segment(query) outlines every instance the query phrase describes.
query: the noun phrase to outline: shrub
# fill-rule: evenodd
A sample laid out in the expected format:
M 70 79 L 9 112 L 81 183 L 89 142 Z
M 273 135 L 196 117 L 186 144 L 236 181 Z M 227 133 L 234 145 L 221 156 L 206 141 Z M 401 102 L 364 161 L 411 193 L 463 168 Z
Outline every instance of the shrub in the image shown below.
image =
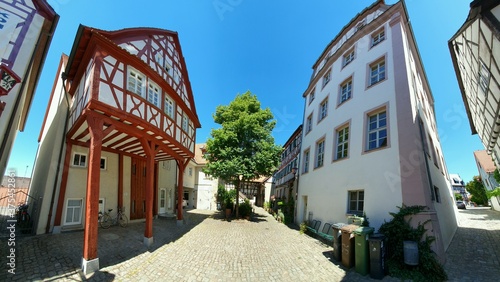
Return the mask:
M 431 248 L 431 244 L 436 239 L 432 236 L 424 236 L 427 230 L 423 226 L 431 220 L 418 224 L 417 228 L 410 227 L 409 221 L 404 220 L 406 216 L 417 214 L 427 208 L 424 206 L 405 206 L 399 207 L 399 213 L 389 213 L 393 216 L 392 220 L 381 225 L 379 232 L 386 236 L 388 251 L 387 266 L 389 275 L 400 278 L 403 280 L 409 279 L 415 281 L 443 281 L 447 280 L 447 275 L 442 266 L 437 260 Z M 404 252 L 403 243 L 405 240 L 418 241 L 419 265 L 415 267 L 409 267 L 404 262 Z
M 307 230 L 307 222 L 302 222 L 300 225 L 299 229 L 299 233 L 302 234 L 304 234 Z
M 251 215 L 252 209 L 251 205 L 248 199 L 245 199 L 244 203 L 240 204 L 239 207 L 239 215 L 244 218 Z

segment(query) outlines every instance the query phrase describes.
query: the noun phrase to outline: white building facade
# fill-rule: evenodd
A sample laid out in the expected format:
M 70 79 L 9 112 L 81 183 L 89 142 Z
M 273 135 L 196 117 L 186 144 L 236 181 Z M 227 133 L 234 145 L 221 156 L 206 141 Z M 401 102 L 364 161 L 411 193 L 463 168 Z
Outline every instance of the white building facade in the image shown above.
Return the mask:
M 365 9 L 347 24 L 325 49 L 313 66 L 313 74 L 309 85 L 303 95 L 305 103 L 298 198 L 297 222 L 301 222 L 311 218 L 331 223 L 346 222 L 348 216 L 366 214 L 372 227 L 377 230 L 383 222 L 391 220 L 390 212 L 398 212 L 398 206 L 423 205 L 429 207 L 427 211 L 415 217 L 413 224 L 430 219 L 427 228 L 437 239 L 432 249 L 442 258 L 456 230 L 455 203 L 452 193 L 436 127 L 433 99 L 412 31 L 404 2 L 388 5 L 380 0 Z

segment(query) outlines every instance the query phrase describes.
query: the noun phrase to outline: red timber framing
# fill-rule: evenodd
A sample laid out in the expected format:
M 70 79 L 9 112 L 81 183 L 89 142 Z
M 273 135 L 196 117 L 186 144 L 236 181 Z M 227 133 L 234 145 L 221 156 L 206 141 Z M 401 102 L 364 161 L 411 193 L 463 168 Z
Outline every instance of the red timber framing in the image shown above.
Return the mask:
M 145 197 L 145 218 L 144 243 L 149 247 L 153 241 L 153 217 L 158 208 L 156 203 L 158 162 L 164 160 L 175 160 L 178 166 L 178 207 L 177 220 L 182 222 L 183 173 L 188 161 L 194 157 L 195 137 L 195 130 L 201 126 L 198 119 L 185 64 L 178 39 L 177 33 L 165 30 L 141 28 L 109 32 L 80 26 L 66 67 L 65 74 L 70 84 L 68 92 L 72 96 L 73 102 L 68 122 L 70 127 L 66 135 L 66 143 L 67 147 L 54 226 L 60 226 L 62 216 L 71 158 L 71 148 L 75 145 L 89 148 L 89 161 L 86 191 L 83 257 L 82 267 L 87 274 L 99 268 L 97 253 L 99 187 L 101 151 L 116 153 L 119 157 L 118 205 L 123 207 L 123 173 L 130 173 L 130 168 L 124 166 L 124 155 L 145 164 L 145 184 L 141 192 Z M 128 90 L 128 73 L 129 67 L 143 75 L 144 96 Z M 147 97 L 150 82 L 161 88 L 159 102 L 155 103 Z M 165 103 L 167 97 L 173 100 L 173 110 L 168 113 Z M 160 57 L 165 57 L 169 64 L 160 66 Z

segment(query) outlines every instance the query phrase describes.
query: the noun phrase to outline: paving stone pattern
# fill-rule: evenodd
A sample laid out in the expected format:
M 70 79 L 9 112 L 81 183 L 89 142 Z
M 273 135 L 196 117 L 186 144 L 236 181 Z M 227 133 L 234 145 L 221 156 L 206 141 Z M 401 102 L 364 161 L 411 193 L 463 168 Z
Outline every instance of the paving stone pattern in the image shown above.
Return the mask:
M 332 247 L 277 222 L 262 209 L 256 207 L 256 212 L 251 221 L 243 220 L 224 221 L 220 212 L 192 210 L 185 213 L 184 225 L 178 226 L 176 220 L 161 218 L 154 220 L 154 244 L 148 248 L 143 245 L 144 222 L 131 223 L 125 228 L 114 226 L 107 230 L 99 229 L 98 250 L 101 270 L 85 277 L 80 270 L 83 245 L 83 231 L 58 234 L 50 234 L 18 238 L 16 244 L 16 275 L 8 273 L 6 240 L 2 237 L 0 281 L 224 281 L 378 281 L 354 272 L 354 268 L 347 269 L 332 258 Z M 500 275 L 499 260 L 500 248 L 492 243 L 500 243 L 500 213 L 488 210 L 460 210 L 460 227 L 448 251 L 448 260 L 445 266 L 451 281 L 495 281 Z M 400 281 L 387 275 L 382 281 Z

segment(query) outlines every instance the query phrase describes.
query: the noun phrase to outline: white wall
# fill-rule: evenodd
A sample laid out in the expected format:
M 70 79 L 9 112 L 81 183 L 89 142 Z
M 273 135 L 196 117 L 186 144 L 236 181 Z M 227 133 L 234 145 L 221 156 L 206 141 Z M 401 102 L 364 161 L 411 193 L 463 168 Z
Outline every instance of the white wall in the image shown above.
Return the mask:
M 392 66 L 392 50 L 390 30 L 385 22 L 386 40 L 369 49 L 370 34 L 367 34 L 354 44 L 356 57 L 350 64 L 342 68 L 342 56 L 337 57 L 332 66 L 332 79 L 322 90 L 322 78 L 316 84 L 315 100 L 309 104 L 309 96 L 305 97 L 306 107 L 304 117 L 304 125 L 309 114 L 313 112 L 313 130 L 306 134 L 306 125 L 303 130 L 302 153 L 310 147 L 309 173 L 303 173 L 304 155 L 302 155 L 300 169 L 297 222 L 307 220 L 303 214 L 304 205 L 303 195 L 308 197 L 308 212 L 313 212 L 313 218 L 332 223 L 347 221 L 348 212 L 348 190 L 364 190 L 364 210 L 369 218 L 371 225 L 377 228 L 386 220 L 391 220 L 388 211 L 394 211 L 402 202 L 398 140 L 398 133 L 393 72 L 397 71 Z M 387 109 L 389 143 L 386 148 L 365 152 L 366 113 L 382 106 Z M 335 143 L 335 128 L 346 123 L 350 123 L 349 140 L 349 158 L 334 162 Z M 367 76 L 369 64 L 382 57 L 385 57 L 386 71 L 386 79 L 371 87 L 367 86 Z M 352 95 L 351 99 L 338 106 L 340 84 L 351 76 L 353 77 Z M 314 169 L 316 142 L 325 137 L 325 158 L 323 167 Z M 319 106 L 326 96 L 329 100 L 328 116 L 318 124 Z
M 169 161 L 165 161 L 159 162 L 158 184 L 158 188 L 161 189 L 163 188 L 166 189 L 167 196 L 166 197 L 166 212 L 170 213 L 174 213 L 175 207 L 175 196 L 176 188 L 177 170 L 177 166 L 175 161 L 171 160 Z M 160 206 L 159 197 L 158 199 L 158 207 Z

